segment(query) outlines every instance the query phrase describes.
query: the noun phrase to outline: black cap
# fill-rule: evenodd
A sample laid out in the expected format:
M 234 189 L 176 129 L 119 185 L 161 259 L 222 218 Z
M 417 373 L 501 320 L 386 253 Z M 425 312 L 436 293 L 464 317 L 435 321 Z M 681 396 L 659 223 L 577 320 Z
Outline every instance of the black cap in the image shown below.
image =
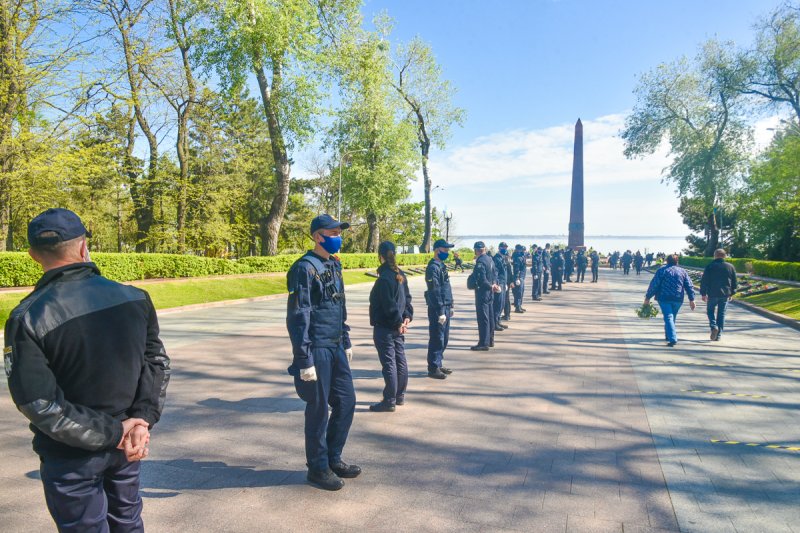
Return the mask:
M 497 246 L 500 248 L 508 248 L 508 244 L 506 242 L 502 242 Z
M 473 249 L 482 249 L 486 247 L 483 241 L 478 241 L 474 243 Z
M 49 245 L 71 240 L 85 235 L 90 237 L 91 233 L 86 229 L 78 215 L 69 210 L 61 208 L 51 208 L 40 214 L 30 221 L 28 228 L 28 240 L 31 246 L 40 246 Z M 48 237 L 39 237 L 43 232 L 54 232 L 56 235 Z
M 321 229 L 346 229 L 350 227 L 350 223 L 336 221 L 333 217 L 327 214 L 321 214 L 313 219 L 311 223 L 310 231 L 312 235 L 317 231 Z
M 439 248 L 452 248 L 456 245 L 448 243 L 447 242 L 447 241 L 443 239 L 439 239 L 437 240 L 436 240 L 433 246 L 434 249 Z
M 520 244 L 516 244 L 518 245 L 515 245 L 515 251 L 521 251 L 525 248 Z
M 379 244 L 378 253 L 381 255 L 385 255 L 389 252 L 395 252 L 396 248 L 394 243 L 390 241 L 385 241 Z

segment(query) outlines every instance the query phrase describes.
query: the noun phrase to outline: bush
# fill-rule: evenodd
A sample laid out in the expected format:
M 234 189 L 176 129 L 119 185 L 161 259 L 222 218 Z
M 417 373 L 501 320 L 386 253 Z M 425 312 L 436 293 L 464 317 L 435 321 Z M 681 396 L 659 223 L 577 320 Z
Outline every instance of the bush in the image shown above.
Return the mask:
M 760 260 L 749 258 L 727 258 L 726 260 L 735 266 L 736 272 L 743 273 L 751 273 L 754 275 L 783 280 L 800 281 L 800 263 L 796 262 L 785 262 Z M 694 257 L 684 256 L 680 258 L 679 264 L 699 268 L 703 268 L 713 261 L 713 258 L 705 257 Z
M 94 253 L 92 259 L 107 278 L 122 282 L 159 278 L 182 278 L 236 274 L 286 272 L 302 254 L 292 254 L 264 257 L 248 257 L 237 260 L 231 260 L 172 254 L 112 253 Z M 0 252 L 0 287 L 33 286 L 42 275 L 42 269 L 24 252 Z M 379 262 L 377 254 L 352 253 L 339 255 L 344 269 L 377 268 Z M 398 264 L 407 266 L 427 264 L 433 254 L 397 254 Z

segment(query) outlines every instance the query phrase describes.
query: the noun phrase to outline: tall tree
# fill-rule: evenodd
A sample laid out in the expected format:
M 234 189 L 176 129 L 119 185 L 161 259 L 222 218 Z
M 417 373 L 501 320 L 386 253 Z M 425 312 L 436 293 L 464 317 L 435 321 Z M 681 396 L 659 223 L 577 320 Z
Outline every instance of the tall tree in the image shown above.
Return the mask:
M 621 135 L 625 142 L 625 155 L 630 158 L 653 154 L 666 139 L 673 161 L 666 171 L 665 180 L 674 183 L 680 196 L 694 198 L 702 202 L 702 208 L 706 215 L 706 244 L 705 255 L 711 255 L 718 245 L 719 227 L 714 208 L 724 204 L 736 180 L 745 168 L 749 152 L 750 130 L 744 119 L 741 93 L 737 90 L 741 83 L 740 70 L 735 68 L 730 45 L 723 45 L 715 41 L 706 42 L 693 62 L 683 59 L 664 65 L 642 76 L 635 91 L 637 102 Z
M 465 114 L 464 110 L 453 105 L 452 100 L 455 89 L 451 83 L 443 78 L 442 70 L 435 58 L 430 46 L 417 36 L 406 45 L 398 48 L 394 60 L 394 72 L 393 85 L 407 106 L 408 119 L 415 129 L 420 152 L 423 177 L 425 210 L 425 229 L 420 247 L 423 252 L 430 252 L 432 228 L 432 205 L 431 201 L 432 181 L 428 167 L 431 145 L 444 149 L 450 134 L 451 127 L 455 124 L 462 124 Z M 385 22 L 381 24 L 385 32 L 387 26 Z
M 360 23 L 359 0 L 285 0 L 278 2 L 263 0 L 207 0 L 205 7 L 213 25 L 204 45 L 204 55 L 209 66 L 216 69 L 224 86 L 229 89 L 241 87 L 252 73 L 256 78 L 267 124 L 273 160 L 276 186 L 269 210 L 263 222 L 266 232 L 262 245 L 262 254 L 269 255 L 277 254 L 280 230 L 289 202 L 291 171 L 290 153 L 295 146 L 308 140 L 312 135 L 314 121 L 319 112 L 323 83 L 329 72 L 333 45 Z
M 756 34 L 755 47 L 740 56 L 740 64 L 745 74 L 742 80 L 741 91 L 745 94 L 754 95 L 769 104 L 781 107 L 786 106 L 790 107 L 795 115 L 796 119 L 800 119 L 800 7 L 794 2 L 785 2 L 767 16 L 761 19 L 756 25 Z

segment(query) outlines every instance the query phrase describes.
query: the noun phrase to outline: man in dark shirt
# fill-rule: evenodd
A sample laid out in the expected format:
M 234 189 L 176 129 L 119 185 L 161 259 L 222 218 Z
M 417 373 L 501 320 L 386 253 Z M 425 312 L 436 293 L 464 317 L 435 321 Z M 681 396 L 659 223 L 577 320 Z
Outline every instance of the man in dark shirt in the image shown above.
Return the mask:
M 493 294 L 501 290 L 495 281 L 494 262 L 487 254 L 485 244 L 481 241 L 474 243 L 475 259 L 475 266 L 472 274 L 475 278 L 475 302 L 479 336 L 478 344 L 470 348 L 474 351 L 488 351 L 494 344 L 494 329 Z
M 717 249 L 714 254 L 714 260 L 705 269 L 701 281 L 700 292 L 703 300 L 707 305 L 707 314 L 711 331 L 710 337 L 712 341 L 720 340 L 724 326 L 727 304 L 735 293 L 737 288 L 737 278 L 734 266 L 725 261 L 726 253 L 724 249 Z
M 170 374 L 170 361 L 159 338 L 159 327 L 153 304 L 145 291 L 105 279 L 90 259 L 85 237 L 90 236 L 77 214 L 64 209 L 49 209 L 32 220 L 28 226 L 29 253 L 46 271 L 32 292 L 13 310 L 5 328 L 4 362 L 11 396 L 18 409 L 30 420 L 34 450 L 40 457 L 40 471 L 47 505 L 59 531 L 143 531 L 139 490 L 140 459 L 146 457 L 150 429 L 160 419 Z

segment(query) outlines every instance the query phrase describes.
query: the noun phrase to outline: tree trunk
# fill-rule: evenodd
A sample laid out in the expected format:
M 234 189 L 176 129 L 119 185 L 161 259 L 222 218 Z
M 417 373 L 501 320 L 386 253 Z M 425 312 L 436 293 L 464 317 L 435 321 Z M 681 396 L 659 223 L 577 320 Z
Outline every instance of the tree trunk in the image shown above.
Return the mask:
M 719 247 L 719 235 L 720 231 L 716 219 L 715 213 L 712 213 L 709 217 L 707 224 L 707 240 L 706 247 L 704 251 L 704 256 L 709 257 L 713 256 L 714 251 Z
M 425 218 L 423 239 L 420 248 L 420 253 L 427 253 L 431 251 L 432 227 L 432 209 L 431 192 L 432 184 L 428 169 L 428 157 L 430 146 L 430 142 L 421 142 L 422 164 L 424 188 L 424 216 Z
M 278 118 L 272 96 L 280 90 L 282 76 L 280 63 L 273 60 L 273 68 L 272 91 L 270 87 L 263 66 L 258 58 L 254 58 L 254 67 L 265 112 L 269 132 L 275 171 L 276 189 L 266 221 L 265 233 L 262 237 L 262 255 L 276 255 L 278 251 L 278 243 L 281 226 L 287 209 L 290 187 L 290 166 L 281 125 Z
M 375 213 L 371 212 L 367 214 L 368 234 L 366 249 L 367 252 L 372 253 L 377 252 L 380 240 L 380 236 L 377 217 Z

